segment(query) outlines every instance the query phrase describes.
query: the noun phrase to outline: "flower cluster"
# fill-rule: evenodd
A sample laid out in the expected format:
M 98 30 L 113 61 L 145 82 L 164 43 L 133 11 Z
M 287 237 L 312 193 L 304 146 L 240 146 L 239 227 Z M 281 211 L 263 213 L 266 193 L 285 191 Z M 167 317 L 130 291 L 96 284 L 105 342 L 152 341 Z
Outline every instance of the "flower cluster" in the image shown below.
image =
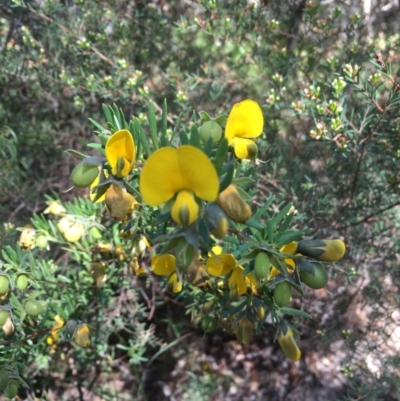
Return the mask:
M 262 215 L 268 211 L 269 202 L 252 217 L 251 196 L 242 185 L 250 180 L 240 175 L 238 159 L 255 159 L 259 151 L 254 140 L 263 133 L 264 121 L 262 109 L 257 102 L 248 99 L 234 105 L 229 114 L 212 118 L 205 112 L 200 113 L 202 124 L 191 128 L 190 135 L 183 130 L 179 133 L 180 144 L 164 131 L 157 134 L 154 121 L 150 126 L 153 151 L 145 134 L 135 118 L 129 123 L 119 120 L 114 133 L 103 131 L 103 155 L 98 157 L 80 156 L 84 159 L 72 172 L 72 181 L 76 187 L 90 187 L 90 198 L 94 203 L 104 201 L 110 216 L 123 224 L 120 234 L 120 242 L 104 250 L 99 242 L 93 249 L 89 271 L 98 290 L 105 286 L 110 258 L 116 263 L 126 264 L 134 275 L 144 274 L 149 263 L 153 273 L 166 279 L 166 290 L 175 295 L 189 287 L 200 300 L 189 308 L 194 325 L 200 323 L 204 331 L 211 332 L 219 326 L 243 344 L 249 343 L 255 331 L 260 331 L 268 313 L 277 329 L 277 339 L 285 355 L 293 361 L 299 361 L 301 353 L 294 339 L 299 334 L 284 315 L 294 309 L 286 308 L 292 297 L 292 289 L 304 296 L 306 288 L 321 289 L 327 285 L 328 275 L 325 265 L 343 258 L 346 245 L 340 240 L 302 240 L 303 233 L 288 229 L 291 218 L 290 206 L 270 222 Z M 90 346 L 90 330 L 87 324 L 77 323 L 66 328 L 75 344 L 85 347 Z M 80 223 L 64 216 L 65 220 L 59 228 L 67 240 L 72 242 L 82 235 Z M 150 247 L 146 237 L 153 241 L 151 262 L 147 263 L 146 252 Z M 49 339 L 56 342 L 60 326 L 55 324 Z M 225 240 L 230 234 L 234 234 L 230 242 Z M 114 114 L 114 121 L 107 121 L 112 128 L 116 118 Z

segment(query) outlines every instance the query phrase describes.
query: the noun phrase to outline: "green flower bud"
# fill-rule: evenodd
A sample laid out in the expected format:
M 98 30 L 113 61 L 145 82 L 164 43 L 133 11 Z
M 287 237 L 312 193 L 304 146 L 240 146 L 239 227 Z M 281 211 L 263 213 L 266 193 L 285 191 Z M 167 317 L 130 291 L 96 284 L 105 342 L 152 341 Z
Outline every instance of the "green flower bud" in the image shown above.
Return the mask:
M 92 226 L 89 230 L 89 234 L 93 239 L 97 240 L 102 238 L 102 234 L 98 227 L 94 226 Z
M 48 245 L 48 239 L 46 235 L 44 234 L 40 234 L 35 237 L 35 245 L 40 249 L 46 249 Z
M 200 138 L 201 140 L 204 144 L 208 142 L 209 138 L 212 138 L 214 144 L 219 142 L 221 140 L 222 134 L 222 129 L 220 125 L 216 122 L 211 120 L 203 123 L 199 129 Z
M 323 288 L 327 285 L 328 279 L 328 274 L 326 270 L 322 264 L 318 263 L 312 263 L 314 270 L 314 275 L 311 274 L 303 270 L 300 271 L 300 277 L 304 284 L 313 289 L 319 289 Z
M 30 299 L 25 302 L 24 308 L 27 314 L 34 317 L 38 316 L 42 310 L 42 306 L 40 302 L 32 299 Z
M 256 279 L 256 280 L 260 280 L 264 279 L 268 277 L 270 272 L 270 259 L 268 254 L 264 252 L 260 252 L 256 257 L 254 261 L 254 269 L 253 273 Z
M 0 296 L 3 296 L 7 294 L 9 289 L 10 283 L 9 278 L 5 275 L 0 275 Z
M 291 285 L 286 281 L 284 281 L 277 284 L 276 284 L 273 297 L 276 304 L 280 307 L 284 307 L 289 303 L 291 296 Z
M 339 260 L 344 256 L 346 249 L 345 245 L 343 241 L 339 239 L 335 239 L 331 240 L 305 240 L 299 241 L 295 253 L 299 253 L 303 255 L 320 261 L 335 262 Z
M 82 188 L 86 188 L 90 186 L 99 174 L 98 167 L 96 166 L 84 164 L 82 161 L 74 169 L 71 174 L 71 179 L 73 183 L 76 187 Z

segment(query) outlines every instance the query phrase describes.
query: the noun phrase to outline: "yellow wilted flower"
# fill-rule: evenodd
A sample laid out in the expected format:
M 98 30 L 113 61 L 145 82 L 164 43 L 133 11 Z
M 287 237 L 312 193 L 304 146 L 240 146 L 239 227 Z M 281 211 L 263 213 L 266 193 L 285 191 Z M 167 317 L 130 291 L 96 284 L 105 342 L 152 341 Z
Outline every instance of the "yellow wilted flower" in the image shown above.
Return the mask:
M 65 324 L 65 319 L 58 315 L 54 316 L 54 321 L 52 329 L 50 335 L 46 338 L 46 342 L 47 344 L 52 346 L 50 350 L 50 354 L 54 353 L 56 349 L 56 345 L 55 344 L 60 341 L 59 340 L 58 332 Z
M 247 317 L 243 317 L 239 322 L 235 331 L 236 333 L 237 339 L 241 344 L 245 345 L 249 344 L 252 338 L 254 330 L 254 328 L 253 324 L 249 321 Z
M 19 245 L 24 249 L 29 249 L 33 247 L 35 243 L 35 236 L 36 232 L 35 228 L 25 227 L 21 233 L 19 241 Z
M 228 117 L 225 130 L 225 136 L 228 140 L 228 144 L 234 146 L 234 150 L 237 157 L 241 159 L 252 159 L 256 157 L 258 151 L 257 146 L 250 138 L 258 137 L 262 132 L 264 124 L 263 114 L 261 108 L 257 102 L 248 99 L 234 105 Z
M 287 357 L 294 362 L 298 361 L 301 357 L 301 353 L 296 343 L 294 337 L 292 328 L 288 328 L 286 334 L 283 334 L 282 329 L 280 332 L 278 339 L 278 341 L 286 357 Z
M 108 140 L 105 146 L 105 154 L 113 175 L 119 178 L 127 176 L 132 169 L 135 159 L 135 145 L 131 133 L 125 128 L 114 133 Z
M 345 245 L 343 241 L 339 239 L 335 239 L 329 240 L 302 240 L 298 242 L 296 252 L 314 259 L 321 261 L 331 262 L 335 262 L 339 260 L 344 256 L 346 249 Z
M 157 255 L 153 256 L 151 263 L 151 268 L 154 273 L 161 276 L 169 276 L 167 283 L 167 288 L 169 292 L 176 293 L 180 292 L 182 289 L 182 282 L 180 282 L 178 276 L 176 272 L 176 261 L 174 256 L 169 254 L 165 254 L 163 255 Z
M 217 202 L 219 206 L 225 213 L 230 219 L 236 222 L 243 222 L 251 217 L 251 209 L 247 203 L 243 200 L 238 191 L 236 187 L 231 183 L 226 189 L 219 194 Z
M 77 326 L 76 327 L 73 336 L 73 342 L 77 345 L 81 347 L 86 348 L 90 346 L 90 330 L 88 325 L 86 324 L 81 324 Z
M 135 198 L 125 190 L 123 190 L 120 186 L 112 183 L 106 193 L 105 200 L 106 205 L 109 212 L 112 217 L 117 220 L 123 221 L 127 220 L 127 219 L 133 210 L 136 202 Z
M 199 206 L 196 201 L 196 197 L 211 202 L 217 199 L 219 187 L 219 182 L 217 173 L 213 165 L 207 156 L 201 150 L 189 145 L 184 145 L 176 149 L 169 147 L 165 147 L 158 150 L 151 155 L 144 165 L 141 173 L 140 182 L 140 191 L 145 202 L 152 206 L 158 206 L 174 198 L 175 200 L 171 210 L 171 215 L 174 221 L 183 226 L 191 225 L 197 218 L 199 211 Z

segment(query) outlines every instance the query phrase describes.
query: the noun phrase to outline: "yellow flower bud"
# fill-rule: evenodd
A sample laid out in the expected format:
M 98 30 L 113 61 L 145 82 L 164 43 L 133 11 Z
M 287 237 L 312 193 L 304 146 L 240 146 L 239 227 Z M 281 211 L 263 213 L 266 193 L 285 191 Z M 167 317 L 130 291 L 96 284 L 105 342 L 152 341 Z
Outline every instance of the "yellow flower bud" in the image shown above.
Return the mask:
M 218 197 L 217 202 L 220 207 L 225 213 L 229 218 L 236 222 L 243 222 L 251 217 L 251 208 L 247 204 L 241 197 L 238 191 L 234 185 L 230 184 L 224 191 L 220 193 Z
M 72 243 L 77 241 L 80 240 L 85 231 L 84 228 L 83 224 L 79 223 L 74 223 L 72 226 L 63 233 L 64 237 L 67 241 Z
M 205 216 L 206 222 L 210 231 L 215 237 L 220 239 L 224 237 L 227 233 L 229 226 L 229 224 L 226 216 L 219 206 L 214 203 L 212 203 L 207 206 L 207 208 L 205 212 Z
M 112 184 L 107 191 L 105 201 L 107 208 L 114 219 L 121 221 L 126 221 L 134 208 L 136 201 L 134 197 L 126 191 L 122 189 L 119 185 Z
M 123 262 L 127 259 L 127 255 L 123 247 L 119 245 L 116 245 L 114 249 L 114 253 L 119 262 Z
M 60 202 L 56 200 L 57 201 L 50 201 L 46 202 L 48 206 L 44 211 L 43 213 L 46 214 L 60 215 L 66 213 L 66 209 L 64 207 Z
M 278 339 L 278 341 L 286 357 L 287 357 L 294 362 L 298 361 L 301 357 L 301 353 L 296 343 L 294 337 L 292 328 L 288 328 L 286 334 L 283 334 L 282 329 L 280 332 Z
M 345 245 L 343 241 L 339 239 L 334 239 L 332 240 L 305 240 L 299 241 L 297 246 L 296 253 L 299 253 L 303 255 L 320 261 L 335 262 L 339 260 L 344 256 L 346 249 Z

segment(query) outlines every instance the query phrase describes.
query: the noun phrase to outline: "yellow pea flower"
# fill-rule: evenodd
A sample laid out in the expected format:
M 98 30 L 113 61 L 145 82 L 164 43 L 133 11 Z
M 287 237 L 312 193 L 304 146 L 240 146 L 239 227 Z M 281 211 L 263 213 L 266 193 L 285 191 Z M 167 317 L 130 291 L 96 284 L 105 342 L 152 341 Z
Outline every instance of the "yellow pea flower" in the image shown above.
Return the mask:
M 228 140 L 228 144 L 233 146 L 236 156 L 241 159 L 252 159 L 256 157 L 258 151 L 257 146 L 250 138 L 258 137 L 262 132 L 264 124 L 263 114 L 261 108 L 257 102 L 248 99 L 234 105 L 228 117 L 225 130 L 225 136 Z
M 88 325 L 86 324 L 79 324 L 75 329 L 73 336 L 73 342 L 80 347 L 86 348 L 90 346 L 90 330 Z
M 152 206 L 158 206 L 174 198 L 175 200 L 171 210 L 172 219 L 180 225 L 185 226 L 192 224 L 198 218 L 199 208 L 196 198 L 202 199 L 211 202 L 217 199 L 219 187 L 219 182 L 217 173 L 213 165 L 209 159 L 201 150 L 189 145 L 184 145 L 176 149 L 169 147 L 163 147 L 152 154 L 143 166 L 140 179 L 140 191 L 145 202 Z
M 215 277 L 219 277 L 227 274 L 235 268 L 237 262 L 233 255 L 229 254 L 217 254 L 219 255 L 209 257 L 206 263 L 206 269 L 209 274 Z
M 108 140 L 105 146 L 105 153 L 107 160 L 110 165 L 112 174 L 118 178 L 122 178 L 128 175 L 132 168 L 135 161 L 135 145 L 131 133 L 125 128 L 114 133 Z
M 151 268 L 154 273 L 161 276 L 169 276 L 167 283 L 167 288 L 169 292 L 176 293 L 180 292 L 182 289 L 182 282 L 180 282 L 178 276 L 176 272 L 176 260 L 174 256 L 169 254 L 165 254 L 163 255 L 157 255 L 153 256 L 151 263 Z
M 294 362 L 297 362 L 301 357 L 301 352 L 298 347 L 294 338 L 293 331 L 291 328 L 288 328 L 286 334 L 284 334 L 281 330 L 278 339 L 278 341 L 286 357 L 287 357 Z

